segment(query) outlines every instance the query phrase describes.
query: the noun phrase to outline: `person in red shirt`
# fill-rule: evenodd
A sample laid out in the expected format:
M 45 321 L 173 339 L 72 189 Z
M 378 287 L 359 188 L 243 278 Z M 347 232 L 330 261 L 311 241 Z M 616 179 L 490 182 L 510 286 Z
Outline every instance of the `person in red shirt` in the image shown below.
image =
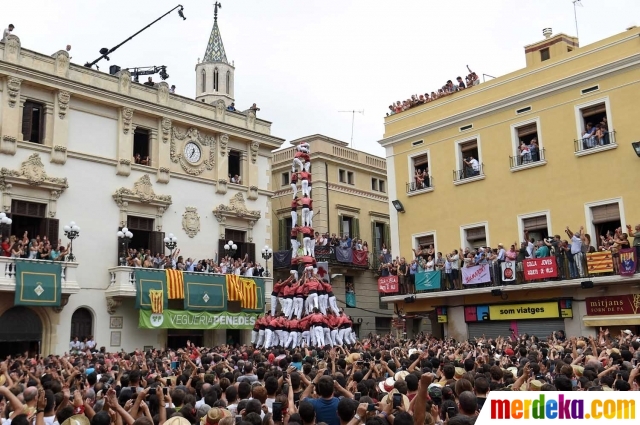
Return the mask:
M 312 205 L 312 201 L 310 197 L 306 195 L 303 195 L 303 198 L 300 199 L 299 202 L 302 207 L 302 214 L 301 218 L 302 226 L 309 226 L 309 220 L 308 218 L 310 205 Z
M 303 146 L 298 145 L 296 148 L 297 151 L 294 155 L 292 166 L 292 172 L 296 172 L 296 164 L 299 168 L 301 172 L 305 170 L 305 164 L 307 160 L 308 156 L 308 149 Z
M 285 344 L 283 345 L 286 350 L 290 345 L 294 349 L 298 347 L 300 334 L 299 327 L 299 322 L 297 316 L 293 315 L 293 317 L 289 320 L 287 324 L 289 329 L 289 333 L 288 338 Z
M 287 320 L 283 312 L 278 319 L 278 326 L 277 332 L 278 338 L 278 342 L 277 346 L 284 347 L 285 344 L 288 338 L 288 329 Z
M 293 300 L 293 313 L 296 317 L 301 318 L 302 316 L 304 304 L 304 300 L 308 293 L 308 288 L 299 281 L 298 281 L 296 285 L 296 289 L 295 296 Z
M 303 197 L 310 197 L 310 193 L 311 175 L 312 174 L 307 171 L 303 171 L 300 173 L 301 187 Z
M 291 174 L 290 181 L 290 185 L 292 189 L 293 194 L 293 198 L 294 200 L 297 196 L 298 189 L 297 186 L 298 179 L 298 175 L 296 172 L 292 172 Z
M 278 301 L 278 294 L 285 283 L 280 279 L 273 286 L 273 288 L 271 296 L 271 316 L 275 315 L 276 310 Z
M 297 283 L 294 284 L 292 280 L 283 288 L 284 302 L 284 307 L 283 312 L 286 318 L 290 318 L 293 313 L 293 303 L 296 292 L 297 287 Z
M 292 201 L 291 204 L 291 210 L 292 226 L 295 227 L 298 225 L 297 214 L 297 209 L 300 204 L 299 205 L 299 200 L 297 196 L 295 196 Z
M 2 240 L 0 251 L 1 256 L 6 257 L 10 257 L 11 255 L 11 247 L 9 243 L 9 237 L 3 237 Z
M 255 322 L 254 325 L 251 336 L 251 344 L 255 346 L 259 338 L 259 333 L 261 317 L 257 317 Z
M 325 346 L 324 333 L 324 327 L 323 329 L 324 321 L 324 316 L 320 312 L 318 308 L 314 308 L 313 312 L 310 316 L 310 321 L 312 332 L 314 332 L 316 340 L 316 347 L 321 348 Z
M 307 288 L 309 293 L 306 300 L 306 308 L 307 314 L 311 314 L 314 308 L 316 309 L 319 307 L 318 300 L 319 281 L 314 277 L 308 278 L 305 276 L 304 284 Z

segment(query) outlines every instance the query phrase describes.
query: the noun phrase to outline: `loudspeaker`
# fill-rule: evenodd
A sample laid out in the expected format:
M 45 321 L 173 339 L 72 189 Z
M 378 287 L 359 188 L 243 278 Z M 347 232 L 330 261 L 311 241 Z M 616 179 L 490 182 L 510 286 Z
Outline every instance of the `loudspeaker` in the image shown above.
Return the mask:
M 118 73 L 121 69 L 121 67 L 116 65 L 112 65 L 109 67 L 109 71 L 110 75 L 114 75 Z
M 409 297 L 405 297 L 404 302 L 407 303 L 414 303 L 416 299 L 415 296 L 411 296 Z
M 594 287 L 594 283 L 591 281 L 585 281 L 581 282 L 581 288 L 584 289 L 589 289 Z
M 501 296 L 502 294 L 502 290 L 500 289 L 492 289 L 491 291 L 491 295 L 494 296 Z

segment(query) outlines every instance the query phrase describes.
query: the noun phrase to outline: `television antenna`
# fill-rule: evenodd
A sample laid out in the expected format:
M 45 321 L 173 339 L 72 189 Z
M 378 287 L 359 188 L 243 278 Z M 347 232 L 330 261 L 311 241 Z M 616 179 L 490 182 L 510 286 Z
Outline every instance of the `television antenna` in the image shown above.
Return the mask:
M 338 112 L 343 113 L 352 113 L 352 120 L 351 137 L 350 146 L 352 149 L 353 145 L 353 141 L 354 125 L 355 115 L 356 113 L 364 115 L 364 110 L 346 110 L 342 111 L 338 111 Z
M 576 30 L 576 38 L 580 39 L 579 38 L 578 30 L 577 11 L 577 6 L 584 7 L 580 0 L 573 0 L 574 11 L 574 15 Z

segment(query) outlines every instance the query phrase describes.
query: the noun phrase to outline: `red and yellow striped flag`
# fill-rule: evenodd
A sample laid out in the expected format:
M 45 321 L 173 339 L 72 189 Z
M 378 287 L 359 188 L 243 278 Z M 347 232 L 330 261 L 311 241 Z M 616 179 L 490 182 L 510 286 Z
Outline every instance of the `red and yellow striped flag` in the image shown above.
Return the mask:
M 154 290 L 149 290 L 149 295 L 151 303 L 151 310 L 153 314 L 162 314 L 164 305 L 163 294 L 163 290 Z
M 167 287 L 168 293 L 168 299 L 184 299 L 184 279 L 182 270 L 177 270 L 167 269 L 166 272 Z
M 600 251 L 602 252 L 591 253 L 587 253 L 587 267 L 588 273 L 602 273 L 613 272 L 612 252 L 608 251 Z
M 226 274 L 227 297 L 228 301 L 242 301 L 243 295 L 240 285 L 240 276 L 233 274 Z
M 257 285 L 253 279 L 245 278 L 240 278 L 240 287 L 242 294 L 241 308 L 246 309 L 250 309 L 254 310 L 258 308 L 257 295 Z

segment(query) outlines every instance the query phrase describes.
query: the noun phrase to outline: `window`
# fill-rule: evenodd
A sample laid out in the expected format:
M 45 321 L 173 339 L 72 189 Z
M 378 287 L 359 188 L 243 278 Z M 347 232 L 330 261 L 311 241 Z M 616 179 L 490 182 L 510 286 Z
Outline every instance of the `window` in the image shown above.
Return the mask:
M 389 225 L 385 223 L 381 222 L 372 222 L 372 244 L 373 252 L 377 253 L 381 251 L 383 243 L 389 249 L 388 237 L 389 239 Z
M 150 143 L 149 130 L 142 128 L 136 128 L 134 132 L 133 145 L 133 157 L 136 164 L 146 165 L 151 166 L 150 149 Z
M 228 156 L 228 168 L 229 182 L 234 183 L 241 184 L 242 182 L 241 178 L 241 174 L 240 151 L 230 150 Z
M 214 69 L 213 78 L 213 89 L 214 91 L 218 91 L 219 87 L 218 83 L 219 81 L 219 73 L 218 68 L 216 68 Z
M 354 277 L 345 275 L 344 277 L 345 281 L 345 300 L 348 307 L 356 307 L 355 302 L 355 288 Z M 352 305 L 350 305 L 350 301 Z
M 279 219 L 279 250 L 282 251 L 291 250 L 290 238 L 292 226 L 292 220 L 289 216 L 289 218 Z
M 522 108 L 516 110 L 516 114 L 522 114 L 528 112 L 530 112 L 532 109 L 532 107 L 530 106 Z
M 374 178 L 372 178 L 371 181 L 371 189 L 374 191 L 378 191 L 378 179 Z
M 338 221 L 340 228 L 340 237 L 347 236 L 353 239 L 359 237 L 359 220 L 355 217 L 339 215 L 339 219 Z
M 91 313 L 88 309 L 84 308 L 78 308 L 73 314 L 71 320 L 71 337 L 78 337 L 81 342 L 84 338 L 88 338 L 93 335 L 92 329 L 93 317 Z
M 550 53 L 549 48 L 544 48 L 546 49 L 541 49 L 540 52 L 541 61 L 545 61 L 549 59 L 550 59 Z
M 346 183 L 346 171 L 344 170 L 339 170 L 339 182 L 342 183 Z
M 285 172 L 281 174 L 281 184 L 282 186 L 286 186 L 290 184 L 289 176 L 289 172 Z
M 379 180 L 379 191 L 383 193 L 386 193 L 386 182 L 382 180 Z
M 127 227 L 131 230 L 133 237 L 129 243 L 129 248 L 135 249 L 139 251 L 148 249 L 152 255 L 165 252 L 164 241 L 164 232 L 155 232 L 154 219 L 152 218 L 128 215 L 127 218 Z
M 231 75 L 230 71 L 227 71 L 226 76 L 226 94 L 230 94 L 230 87 L 231 83 L 230 81 Z
M 203 93 L 206 92 L 206 72 L 203 68 L 202 70 L 201 83 L 201 90 Z
M 473 128 L 473 124 L 469 124 L 464 126 L 459 127 L 459 131 L 461 132 L 469 130 Z
M 350 171 L 347 171 L 347 182 L 348 184 L 353 185 L 355 184 L 354 179 L 354 173 Z
M 454 171 L 454 182 L 457 182 L 474 177 L 484 177 L 479 141 L 479 137 L 458 141 L 455 142 L 456 156 L 458 163 L 458 169 Z
M 600 148 L 595 151 L 610 149 L 616 147 L 615 140 L 615 134 L 611 120 L 609 102 L 607 98 L 575 106 L 577 123 L 578 138 L 575 142 L 575 152 L 578 153 L 595 148 Z
M 513 155 L 510 159 L 510 165 L 512 169 L 516 167 L 528 165 L 542 165 L 545 160 L 544 154 L 544 150 L 541 145 L 541 139 L 539 135 L 539 118 L 525 122 L 518 123 L 511 126 L 512 131 L 513 151 Z
M 23 140 L 35 143 L 42 144 L 44 139 L 44 133 L 45 107 L 43 104 L 27 100 L 24 104 L 22 122 L 22 128 Z
M 225 238 L 218 241 L 218 249 L 219 255 L 225 255 L 224 245 L 230 240 L 237 246 L 237 251 L 231 256 L 234 258 L 242 258 L 248 254 L 250 261 L 256 261 L 255 244 L 251 242 L 246 242 L 247 236 L 247 231 L 225 228 Z M 230 251 L 228 255 L 231 255 Z
M 521 233 L 520 239 L 524 240 L 524 233 L 528 231 L 529 240 L 533 238 L 536 241 L 540 241 L 550 236 L 548 221 L 549 213 L 545 212 L 546 213 L 539 213 L 519 216 L 520 221 L 519 226 Z
M 389 317 L 376 317 L 375 320 L 375 325 L 377 333 L 383 334 L 384 333 L 388 333 L 391 331 L 392 319 Z M 382 302 L 380 302 L 380 307 L 382 310 Z
M 592 224 L 593 224 L 596 234 L 591 236 L 592 246 L 596 246 L 599 242 L 600 236 L 606 236 L 607 232 L 611 232 L 611 235 L 615 234 L 615 229 L 621 227 L 620 208 L 619 204 L 617 203 L 610 203 L 591 207 Z
M 488 225 L 485 221 L 484 223 L 480 223 L 463 226 L 460 227 L 461 233 L 461 247 L 463 248 L 467 247 L 475 249 L 489 245 L 488 234 Z
M 416 248 L 419 247 L 428 248 L 431 246 L 435 247 L 435 239 L 434 234 L 424 234 L 424 235 L 413 237 L 416 242 Z

